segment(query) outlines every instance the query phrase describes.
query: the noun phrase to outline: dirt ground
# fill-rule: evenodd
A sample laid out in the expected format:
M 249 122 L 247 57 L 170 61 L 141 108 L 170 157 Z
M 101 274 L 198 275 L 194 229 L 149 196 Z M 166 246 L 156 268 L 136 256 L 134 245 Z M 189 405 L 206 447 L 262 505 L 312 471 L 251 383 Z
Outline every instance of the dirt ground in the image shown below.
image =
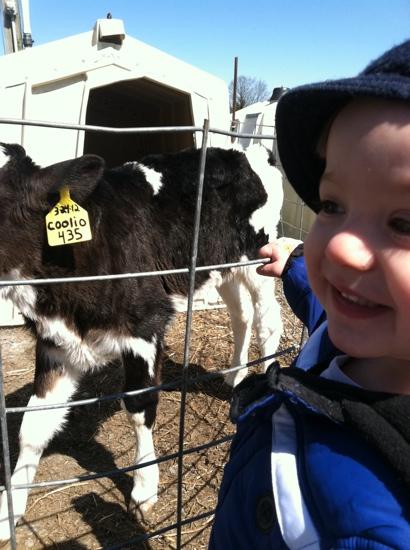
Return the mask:
M 126 543 L 141 534 L 156 532 L 176 522 L 177 484 L 177 459 L 172 459 L 160 464 L 159 499 L 146 523 L 138 523 L 127 511 L 132 484 L 132 473 L 127 473 L 85 482 L 74 481 L 62 486 L 33 489 L 30 494 L 26 514 L 17 527 L 18 549 L 96 550 L 102 548 L 150 549 L 155 550 L 176 548 L 176 530 L 172 529 L 145 542 Z M 42 458 L 35 481 L 69 479 L 95 472 L 105 472 L 132 465 L 134 456 L 134 441 L 133 432 L 118 401 L 105 401 L 72 409 L 67 426 L 52 442 Z M 187 397 L 184 441 L 186 449 L 221 439 L 234 431 L 228 415 L 230 391 L 221 378 L 190 385 Z M 229 442 L 202 451 L 188 454 L 184 457 L 183 484 L 183 519 L 212 511 L 216 504 L 217 495 L 229 447 Z M 225 309 L 194 312 L 189 371 L 189 377 L 229 367 L 232 344 L 232 337 L 228 315 Z M 0 328 L 0 343 L 5 382 L 7 407 L 25 406 L 29 398 L 34 374 L 34 340 L 24 328 Z M 157 458 L 177 452 L 180 403 L 180 391 L 162 391 L 154 435 Z M 164 383 L 174 380 L 181 376 L 185 323 L 185 315 L 179 314 L 167 336 L 163 370 Z M 120 369 L 110 367 L 84 380 L 74 399 L 82 399 L 121 392 L 122 376 Z M 182 529 L 182 546 L 190 550 L 207 549 L 212 520 L 212 516 L 184 525 Z M 280 350 L 300 343 L 300 327 L 287 307 L 283 305 L 284 332 Z M 17 457 L 20 414 L 7 415 L 12 467 Z M 259 356 L 254 341 L 250 351 L 250 360 Z M 280 360 L 285 366 L 291 360 L 288 354 Z M 2 459 L 0 475 L 0 484 L 4 484 Z

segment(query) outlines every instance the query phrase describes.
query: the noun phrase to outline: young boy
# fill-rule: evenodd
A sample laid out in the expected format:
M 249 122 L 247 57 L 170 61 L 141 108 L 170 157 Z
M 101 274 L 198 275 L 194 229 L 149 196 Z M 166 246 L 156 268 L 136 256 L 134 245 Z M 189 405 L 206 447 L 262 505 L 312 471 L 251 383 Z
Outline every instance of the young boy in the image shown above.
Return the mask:
M 279 241 L 263 248 L 260 254 L 273 260 L 257 270 L 264 275 L 281 276 L 288 302 L 308 328 L 310 337 L 293 366 L 284 370 L 273 364 L 266 374 L 247 378 L 236 390 L 231 411 L 238 428 L 223 479 L 209 548 L 218 550 L 301 549 L 410 549 L 410 40 L 384 54 L 355 78 L 298 87 L 284 95 L 277 108 L 277 131 L 279 151 L 284 170 L 297 193 L 318 215 L 304 246 L 308 280 L 301 246 L 290 255 Z

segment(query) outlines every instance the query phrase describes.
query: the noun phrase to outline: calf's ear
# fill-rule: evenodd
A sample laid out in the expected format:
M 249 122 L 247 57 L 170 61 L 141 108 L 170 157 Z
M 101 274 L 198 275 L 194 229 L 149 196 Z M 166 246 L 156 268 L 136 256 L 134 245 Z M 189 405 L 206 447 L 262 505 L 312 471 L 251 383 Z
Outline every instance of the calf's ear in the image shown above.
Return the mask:
M 21 177 L 32 173 L 37 168 L 30 157 L 26 153 L 25 149 L 19 144 L 9 144 L 0 142 L 0 146 L 2 149 L 4 154 L 9 157 L 8 162 L 4 165 L 10 173 L 11 179 L 15 182 L 19 181 Z
M 20 145 L 18 144 L 10 144 L 1 142 L 0 145 L 2 148 L 5 154 L 9 156 L 12 159 L 20 160 L 26 157 L 26 152 L 24 148 Z
M 88 155 L 55 164 L 41 169 L 35 165 L 22 146 L 18 144 L 6 144 L 0 142 L 0 146 L 9 159 L 4 168 L 2 179 L 3 183 L 10 182 L 16 190 L 24 186 L 28 192 L 27 196 L 33 201 L 38 200 L 42 201 L 47 197 L 51 200 L 56 200 L 62 187 L 69 187 L 72 198 L 77 202 L 82 202 L 91 194 L 97 185 L 104 171 L 105 163 L 103 159 L 96 155 Z
M 88 154 L 81 157 L 59 163 L 43 169 L 40 172 L 40 184 L 49 196 L 57 194 L 62 187 L 68 187 L 73 200 L 79 203 L 84 202 L 94 190 L 101 178 L 103 174 L 105 166 L 105 162 L 100 156 Z

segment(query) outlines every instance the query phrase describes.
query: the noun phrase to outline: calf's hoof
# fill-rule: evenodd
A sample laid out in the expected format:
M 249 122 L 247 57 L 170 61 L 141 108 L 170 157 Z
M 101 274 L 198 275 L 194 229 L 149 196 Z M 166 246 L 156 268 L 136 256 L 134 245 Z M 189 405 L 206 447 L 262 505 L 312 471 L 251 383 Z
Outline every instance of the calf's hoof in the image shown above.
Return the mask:
M 157 501 L 157 497 L 155 496 L 143 502 L 136 502 L 131 498 L 128 508 L 128 513 L 140 524 L 146 524 L 149 522 L 152 515 L 154 505 Z
M 0 496 L 1 501 L 0 512 L 0 548 L 5 546 L 7 542 L 10 538 L 10 527 L 8 513 L 7 500 L 7 496 L 5 492 Z
M 4 518 L 0 518 L 0 548 L 4 548 L 8 542 L 10 538 L 10 529 L 8 519 L 8 517 Z
M 247 369 L 245 368 L 240 370 L 224 374 L 224 379 L 226 384 L 233 388 L 236 386 L 246 377 L 247 373 Z

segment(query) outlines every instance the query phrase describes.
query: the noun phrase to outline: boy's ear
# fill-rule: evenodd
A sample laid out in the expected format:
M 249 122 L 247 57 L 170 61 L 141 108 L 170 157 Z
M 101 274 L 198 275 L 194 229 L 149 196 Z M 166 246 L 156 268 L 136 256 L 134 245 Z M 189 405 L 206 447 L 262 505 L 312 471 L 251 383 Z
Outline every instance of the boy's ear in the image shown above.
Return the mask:
M 105 162 L 100 156 L 87 154 L 81 157 L 67 161 L 62 162 L 40 170 L 38 176 L 40 185 L 49 197 L 58 194 L 61 188 L 68 187 L 72 199 L 80 204 L 86 200 L 96 187 L 104 171 L 105 166 Z

